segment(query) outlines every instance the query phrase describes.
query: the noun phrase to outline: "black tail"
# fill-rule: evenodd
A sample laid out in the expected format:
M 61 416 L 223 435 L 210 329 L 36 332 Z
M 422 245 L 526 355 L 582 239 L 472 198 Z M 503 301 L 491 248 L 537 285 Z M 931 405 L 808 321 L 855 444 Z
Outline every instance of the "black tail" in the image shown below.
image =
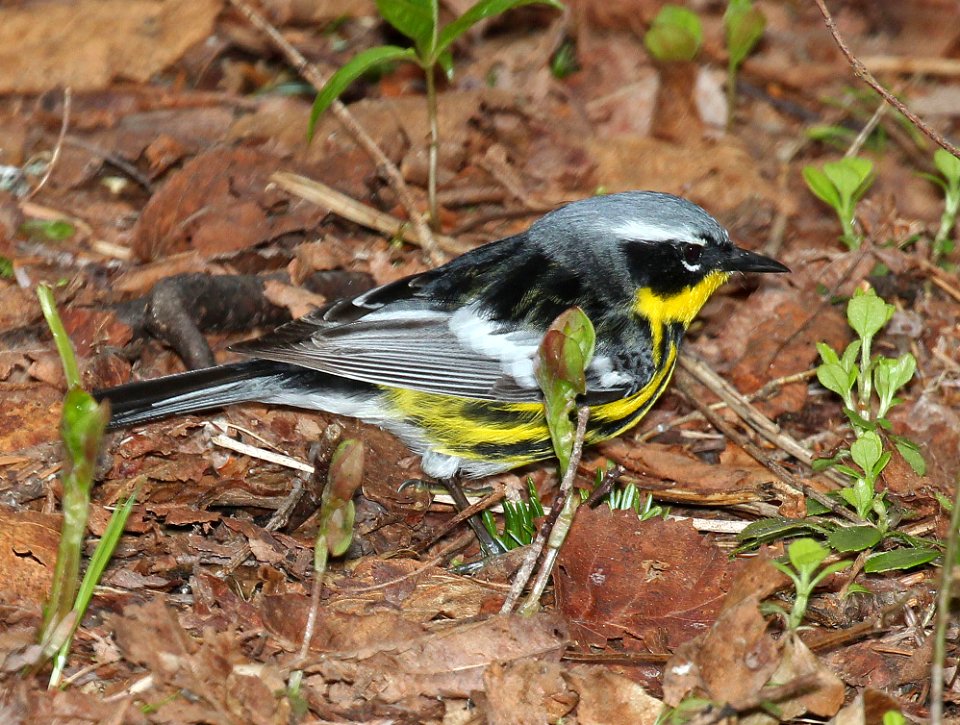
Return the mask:
M 292 365 L 260 360 L 252 360 L 193 371 L 145 381 L 130 383 L 109 389 L 94 391 L 93 395 L 98 401 L 109 400 L 111 408 L 110 428 L 118 428 L 178 414 L 192 413 L 238 403 L 268 399 L 279 390 L 288 386 L 297 378 L 316 373 Z

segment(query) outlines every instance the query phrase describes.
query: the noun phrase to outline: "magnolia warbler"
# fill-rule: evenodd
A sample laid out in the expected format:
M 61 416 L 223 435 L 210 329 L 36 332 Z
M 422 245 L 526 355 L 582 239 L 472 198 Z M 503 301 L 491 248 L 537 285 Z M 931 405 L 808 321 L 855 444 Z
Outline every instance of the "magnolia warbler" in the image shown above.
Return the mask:
M 788 268 L 773 259 L 735 246 L 724 228 L 702 208 L 677 196 L 653 192 L 627 192 L 583 199 L 546 214 L 522 233 L 479 247 L 434 270 L 386 284 L 352 298 L 333 302 L 263 337 L 231 348 L 252 359 L 98 391 L 97 397 L 111 401 L 111 428 L 248 401 L 288 405 L 355 417 L 391 431 L 422 457 L 423 473 L 439 479 L 485 476 L 551 457 L 553 452 L 534 371 L 538 346 L 552 320 L 572 306 L 581 306 L 596 328 L 596 352 L 587 370 L 587 391 L 583 401 L 591 410 L 585 442 L 594 443 L 616 436 L 636 424 L 664 391 L 674 368 L 682 336 L 709 296 L 735 272 L 789 272 Z

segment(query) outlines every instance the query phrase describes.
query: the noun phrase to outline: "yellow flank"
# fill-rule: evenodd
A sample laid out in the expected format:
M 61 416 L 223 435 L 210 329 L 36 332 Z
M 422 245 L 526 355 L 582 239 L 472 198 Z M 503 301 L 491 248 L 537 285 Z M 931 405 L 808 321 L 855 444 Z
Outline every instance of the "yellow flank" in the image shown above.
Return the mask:
M 501 461 L 515 467 L 551 457 L 553 452 L 542 403 L 500 403 L 404 389 L 383 387 L 383 391 L 394 414 L 419 428 L 432 449 L 439 453 L 474 460 Z M 665 365 L 660 367 L 646 386 L 629 397 L 592 408 L 586 438 L 587 443 L 592 444 L 614 437 L 635 425 L 664 390 L 672 374 L 677 354 L 677 345 L 670 341 Z
M 647 385 L 631 396 L 615 401 L 591 408 L 590 423 L 597 424 L 622 422 L 623 426 L 601 437 L 595 435 L 591 436 L 591 430 L 592 426 L 588 424 L 587 441 L 591 443 L 599 442 L 618 435 L 639 421 L 640 417 L 634 417 L 635 413 L 644 406 L 653 403 L 666 386 L 672 374 L 675 365 L 678 347 L 672 342 L 669 346 L 666 364 L 660 367 Z
M 686 329 L 708 299 L 730 276 L 729 272 L 713 271 L 695 285 L 683 288 L 680 292 L 666 297 L 657 295 L 649 288 L 640 288 L 635 295 L 633 310 L 637 316 L 649 322 L 653 347 L 653 361 L 656 366 L 660 366 L 660 360 L 664 326 L 673 323 L 681 323 Z

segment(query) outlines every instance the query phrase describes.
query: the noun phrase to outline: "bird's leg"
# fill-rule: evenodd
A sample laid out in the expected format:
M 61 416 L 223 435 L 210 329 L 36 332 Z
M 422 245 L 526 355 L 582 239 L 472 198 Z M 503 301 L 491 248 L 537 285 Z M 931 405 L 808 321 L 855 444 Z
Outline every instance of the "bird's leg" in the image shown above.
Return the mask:
M 476 535 L 485 558 L 499 555 L 504 553 L 503 549 L 490 535 L 478 514 L 468 517 L 467 522 Z M 471 505 L 464 493 L 458 477 L 454 476 L 440 481 L 449 492 L 458 511 L 464 511 Z

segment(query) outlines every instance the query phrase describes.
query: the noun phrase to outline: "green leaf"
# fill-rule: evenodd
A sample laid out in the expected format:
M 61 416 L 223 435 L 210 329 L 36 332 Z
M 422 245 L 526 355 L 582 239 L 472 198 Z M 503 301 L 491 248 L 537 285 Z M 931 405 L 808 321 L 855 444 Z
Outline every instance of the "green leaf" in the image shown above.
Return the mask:
M 951 183 L 955 185 L 960 184 L 960 160 L 944 149 L 938 149 L 934 155 L 934 163 L 936 167 L 945 178 Z
M 663 61 L 688 61 L 693 59 L 698 53 L 702 43 L 702 26 L 699 17 L 692 11 L 686 8 L 668 4 L 662 7 L 644 37 L 644 42 L 649 52 L 657 59 Z
M 872 431 L 867 431 L 850 446 L 851 455 L 855 463 L 866 473 L 871 473 L 880 459 L 883 452 L 882 442 L 878 434 Z
M 912 548 L 904 548 L 872 555 L 865 562 L 864 569 L 865 573 L 876 573 L 907 570 L 931 562 L 940 556 L 940 552 L 936 549 Z
M 903 714 L 898 710 L 889 710 L 884 712 L 882 718 L 882 725 L 907 725 L 907 720 Z
M 823 342 L 817 342 L 816 347 L 824 364 L 840 365 L 840 359 L 835 351 L 830 346 Z
M 847 314 L 848 323 L 861 338 L 868 339 L 873 338 L 889 320 L 893 313 L 894 307 L 884 302 L 872 289 L 866 293 L 858 292 L 848 301 Z
M 724 15 L 724 22 L 726 34 L 726 43 L 729 55 L 729 61 L 734 67 L 738 67 L 752 50 L 763 35 L 766 25 L 766 19 L 761 10 L 748 0 L 730 0 L 728 7 Z
M 736 536 L 739 541 L 757 540 L 768 540 L 782 537 L 799 532 L 816 531 L 815 527 L 802 520 L 779 517 L 760 519 L 751 523 Z
M 829 162 L 824 165 L 823 171 L 837 191 L 841 199 L 852 201 L 857 201 L 866 191 L 872 181 L 873 164 L 869 160 L 857 157 L 848 157 L 835 162 Z
M 792 542 L 788 548 L 788 556 L 795 569 L 799 572 L 807 571 L 812 572 L 818 567 L 829 554 L 829 550 L 813 539 L 809 538 L 801 538 Z
M 862 346 L 862 340 L 853 340 L 846 348 L 841 358 L 840 363 L 845 370 L 856 372 L 856 359 Z
M 62 241 L 73 236 L 76 230 L 73 224 L 63 219 L 48 220 L 38 219 L 30 219 L 23 222 L 18 229 L 18 233 L 34 241 Z
M 836 188 L 827 175 L 821 170 L 812 166 L 805 166 L 802 171 L 803 176 L 810 190 L 821 200 L 839 212 L 842 207 L 840 196 Z
M 447 25 L 440 31 L 435 53 L 440 53 L 448 49 L 453 42 L 478 22 L 486 18 L 494 16 L 515 8 L 532 4 L 544 4 L 562 10 L 564 5 L 556 0 L 480 0 L 461 16 Z
M 874 526 L 852 526 L 839 528 L 831 533 L 827 538 L 828 544 L 838 552 L 859 552 L 876 546 L 882 540 L 882 533 Z
M 312 139 L 318 119 L 352 82 L 369 70 L 385 63 L 402 60 L 417 61 L 417 55 L 413 49 L 394 46 L 379 46 L 359 53 L 332 75 L 316 98 L 311 111 L 308 128 L 308 139 Z
M 58 313 L 52 289 L 47 285 L 42 283 L 37 286 L 37 293 L 42 312 L 53 336 L 62 364 L 68 388 L 79 388 L 81 384 L 79 370 L 71 342 Z
M 438 27 L 438 0 L 376 0 L 376 6 L 381 16 L 399 32 L 412 40 L 417 48 L 422 59 L 426 60 L 433 50 L 433 39 Z
M 575 426 L 571 419 L 571 415 L 576 406 L 576 397 L 586 391 L 585 370 L 592 358 L 595 344 L 595 332 L 592 324 L 580 308 L 574 307 L 561 314 L 553 323 L 541 342 L 535 373 L 536 379 L 544 395 L 545 414 L 554 447 L 561 464 L 561 470 L 566 470 L 575 435 Z
M 841 365 L 837 364 L 823 364 L 818 367 L 816 371 L 818 381 L 825 388 L 835 393 L 845 399 L 850 391 L 855 381 L 855 373 L 845 371 Z
M 917 475 L 922 476 L 926 475 L 926 464 L 922 454 L 918 446 L 911 441 L 900 437 L 894 437 L 894 444 L 900 454 Z
M 847 586 L 846 591 L 847 596 L 854 594 L 867 594 L 872 595 L 873 593 L 870 589 L 860 584 L 856 583 L 852 583 Z
M 892 398 L 898 390 L 908 383 L 914 376 L 916 369 L 916 361 L 911 353 L 907 353 L 895 360 L 884 357 L 878 358 L 874 373 L 874 380 L 878 394 Z

